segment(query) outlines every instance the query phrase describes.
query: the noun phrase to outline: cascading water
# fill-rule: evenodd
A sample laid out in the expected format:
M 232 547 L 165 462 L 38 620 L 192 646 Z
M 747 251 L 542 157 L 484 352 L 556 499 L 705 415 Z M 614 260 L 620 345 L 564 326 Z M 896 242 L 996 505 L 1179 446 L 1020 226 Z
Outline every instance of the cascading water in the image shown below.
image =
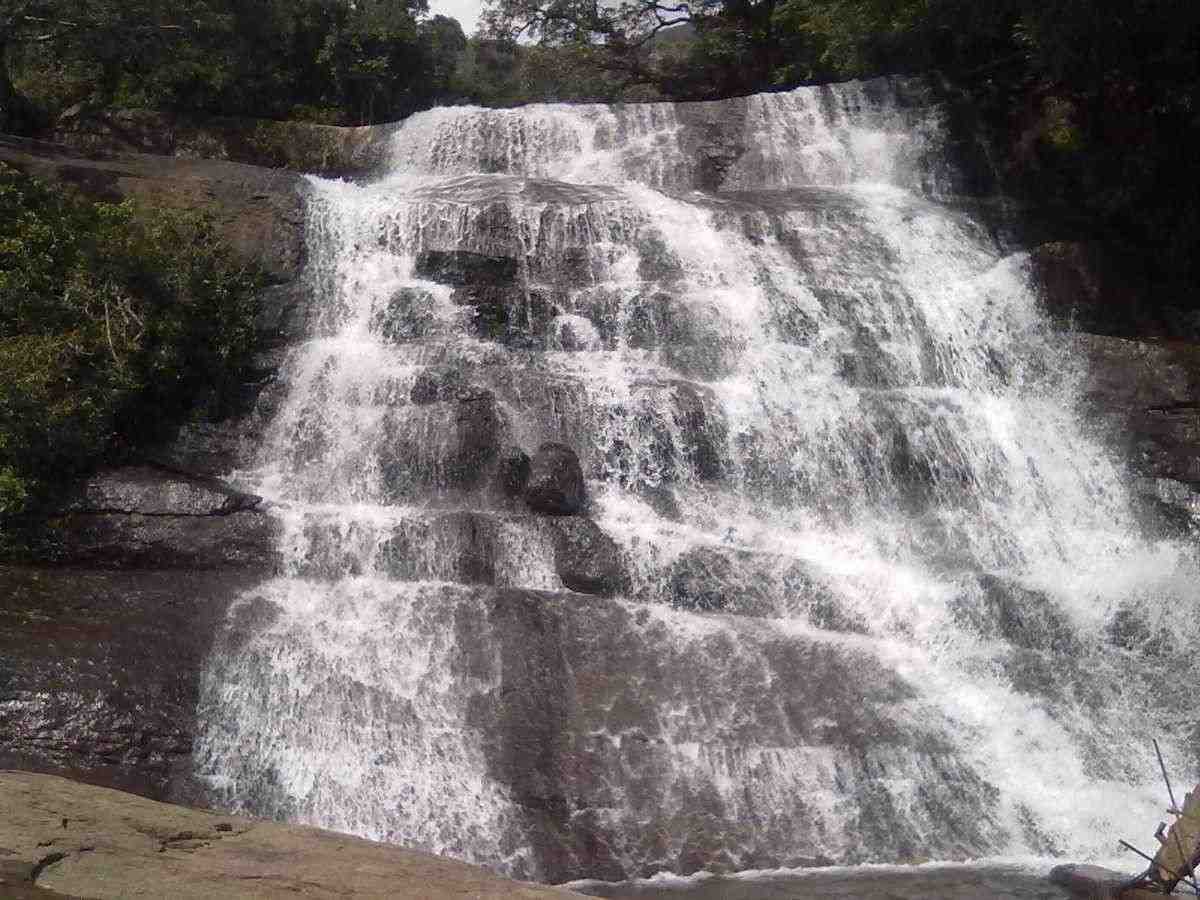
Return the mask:
M 390 170 L 367 186 L 315 180 L 308 224 L 313 335 L 289 357 L 258 467 L 239 476 L 271 500 L 283 523 L 284 574 L 238 601 L 202 685 L 200 771 L 231 806 L 455 855 L 515 875 L 552 880 L 788 865 L 1028 854 L 1106 855 L 1128 821 L 1153 821 L 1158 807 L 1143 735 L 1164 735 L 1173 765 L 1189 765 L 1175 719 L 1188 691 L 1158 684 L 1159 666 L 1197 674 L 1183 647 L 1196 639 L 1195 559 L 1187 546 L 1141 536 L 1116 466 L 1076 411 L 1080 371 L 1066 341 L 1043 318 L 1021 254 L 1005 255 L 985 225 L 951 203 L 960 177 L 945 154 L 941 112 L 922 82 L 897 80 L 814 88 L 709 104 L 431 110 L 396 131 Z M 526 456 L 552 440 L 578 452 L 591 500 L 581 516 L 546 516 L 520 498 Z

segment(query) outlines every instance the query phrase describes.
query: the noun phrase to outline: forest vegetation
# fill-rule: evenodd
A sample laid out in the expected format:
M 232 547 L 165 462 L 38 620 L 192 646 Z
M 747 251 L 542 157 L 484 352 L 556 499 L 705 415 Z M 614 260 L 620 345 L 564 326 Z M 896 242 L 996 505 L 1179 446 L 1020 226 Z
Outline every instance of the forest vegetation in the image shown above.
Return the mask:
M 935 72 L 962 97 L 970 122 L 991 143 L 1005 190 L 1080 237 L 1102 241 L 1166 296 L 1184 297 L 1194 310 L 1200 211 L 1200 4 L 1192 0 L 642 0 L 488 0 L 480 33 L 466 36 L 456 20 L 431 13 L 423 0 L 0 0 L 0 132 L 37 137 L 78 110 L 138 109 L 349 125 L 392 121 L 437 104 L 513 105 L 536 101 L 706 100 L 830 80 L 898 73 Z M 59 483 L 150 438 L 138 409 L 155 408 L 158 425 L 190 414 L 200 396 L 220 405 L 221 385 L 234 383 L 249 357 L 258 275 L 239 266 L 203 219 L 80 200 L 11 170 L 0 171 L 0 518 L 36 508 Z

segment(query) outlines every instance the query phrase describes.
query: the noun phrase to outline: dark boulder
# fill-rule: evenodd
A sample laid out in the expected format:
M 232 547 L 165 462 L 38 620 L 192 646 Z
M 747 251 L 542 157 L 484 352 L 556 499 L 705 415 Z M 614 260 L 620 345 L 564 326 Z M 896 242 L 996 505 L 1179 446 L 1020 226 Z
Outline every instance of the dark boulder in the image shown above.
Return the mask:
M 618 544 L 592 520 L 577 516 L 558 519 L 556 523 L 558 533 L 555 551 L 555 568 L 564 584 L 571 590 L 594 595 L 609 596 L 623 592 L 628 586 L 628 576 L 623 552 Z
M 527 505 L 535 511 L 555 515 L 576 515 L 583 509 L 586 501 L 586 492 L 581 465 L 575 451 L 563 444 L 549 442 L 541 445 L 532 459 L 529 479 L 524 494 Z
M 418 254 L 414 271 L 418 277 L 449 285 L 502 285 L 514 283 L 518 272 L 517 260 L 511 257 L 491 255 L 459 250 L 429 250 Z
M 504 494 L 509 497 L 518 497 L 523 495 L 530 476 L 531 468 L 531 459 L 525 451 L 518 447 L 509 450 L 501 457 L 497 472 L 498 485 Z

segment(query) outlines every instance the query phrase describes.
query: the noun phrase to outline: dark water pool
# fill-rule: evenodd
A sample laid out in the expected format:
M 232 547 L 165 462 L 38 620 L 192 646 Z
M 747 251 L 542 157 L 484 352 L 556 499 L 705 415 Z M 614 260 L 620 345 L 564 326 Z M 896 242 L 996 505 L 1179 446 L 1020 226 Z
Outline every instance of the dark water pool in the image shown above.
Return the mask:
M 1045 872 L 1017 867 L 980 865 L 976 866 L 896 867 L 825 869 L 806 872 L 751 873 L 728 876 L 704 876 L 685 879 L 665 879 L 619 883 L 579 882 L 569 885 L 573 890 L 592 896 L 610 898 L 662 898 L 666 900 L 818 900 L 822 898 L 854 898 L 858 900 L 1033 900 L 1061 900 L 1072 895 L 1047 880 L 1048 866 Z

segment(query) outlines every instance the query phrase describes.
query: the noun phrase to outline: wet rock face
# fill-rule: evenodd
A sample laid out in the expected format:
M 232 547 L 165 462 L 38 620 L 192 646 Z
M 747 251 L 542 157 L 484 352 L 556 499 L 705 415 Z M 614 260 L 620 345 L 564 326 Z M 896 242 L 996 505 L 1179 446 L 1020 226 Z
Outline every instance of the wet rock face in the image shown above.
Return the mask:
M 277 523 L 260 508 L 261 498 L 240 492 L 218 480 L 151 466 L 133 466 L 100 473 L 84 484 L 55 527 L 64 561 L 107 568 L 190 569 L 243 569 L 271 572 L 278 566 Z
M 956 614 L 964 618 L 986 638 L 1000 638 L 1019 648 L 1072 655 L 1078 648 L 1069 620 L 1047 595 L 997 576 L 984 574 L 978 577 L 979 591 L 972 596 L 960 599 L 953 607 Z
M 725 471 L 727 428 L 719 414 L 711 411 L 720 407 L 696 385 L 681 382 L 674 385 L 675 418 L 681 433 L 684 437 L 684 454 L 699 478 L 704 481 L 713 481 L 722 477 Z
M 434 335 L 441 329 L 435 311 L 435 299 L 430 292 L 409 287 L 400 289 L 375 311 L 371 319 L 370 329 L 389 342 L 398 344 Z
M 669 597 L 673 607 L 698 612 L 726 612 L 755 615 L 769 615 L 775 608 L 773 596 L 776 585 L 764 575 L 756 565 L 752 554 L 719 547 L 695 547 L 684 554 L 672 565 L 669 575 Z
M 432 250 L 418 254 L 414 273 L 419 277 L 445 284 L 458 286 L 475 285 L 512 285 L 518 276 L 516 259 L 504 256 L 493 256 L 467 251 L 444 251 Z
M 229 569 L 219 573 L 168 571 L 111 572 L 82 569 L 40 569 L 0 567 L 0 734 L 0 767 L 59 773 L 161 799 L 202 802 L 203 795 L 191 779 L 191 757 L 199 679 L 204 661 L 231 597 L 259 581 L 256 575 Z
M 627 331 L 627 340 L 630 347 L 641 349 L 656 349 L 661 352 L 664 362 L 684 376 L 701 380 L 716 380 L 728 376 L 735 368 L 743 348 L 729 333 L 717 310 L 710 307 L 689 303 L 686 299 L 667 292 L 657 292 L 634 306 Z
M 1133 488 L 1141 503 L 1145 528 L 1152 534 L 1195 534 L 1200 527 L 1200 436 L 1200 344 L 1181 342 L 1149 342 L 1083 334 L 1073 336 L 1073 342 L 1088 362 L 1083 401 L 1089 416 L 1098 424 L 1113 450 L 1127 461 L 1135 477 Z
M 810 865 L 819 860 L 818 846 L 843 846 L 845 860 L 957 853 L 995 837 L 991 790 L 931 732 L 890 719 L 884 710 L 913 696 L 912 689 L 868 653 L 772 634 L 771 625 L 750 619 L 734 634 L 598 598 L 504 590 L 477 594 L 499 649 L 499 688 L 477 699 L 472 722 L 484 736 L 491 774 L 513 791 L 544 879 L 553 882 L 586 877 L 613 880 L 670 870 L 680 872 Z M 719 786 L 732 773 L 723 754 L 707 755 L 703 749 L 718 733 L 756 763 L 741 772 L 735 790 Z M 831 821 L 807 799 L 809 790 L 827 791 L 854 814 Z M 806 790 L 788 782 L 789 753 L 815 779 Z M 902 771 L 920 780 L 920 793 L 901 798 L 893 792 Z M 827 784 L 818 773 L 827 765 L 841 773 Z M 667 801 L 682 785 L 688 804 Z M 660 715 L 664 695 L 678 715 Z M 684 752 L 693 740 L 700 748 L 698 757 Z
M 1041 287 L 1042 300 L 1049 315 L 1060 325 L 1074 330 L 1117 337 L 1186 336 L 1195 339 L 1194 325 L 1191 335 L 1178 330 L 1187 328 L 1186 316 L 1163 316 L 1158 305 L 1148 302 L 1151 291 L 1150 284 L 1135 284 L 1124 269 L 1112 260 L 1114 249 L 1082 242 L 1059 241 L 1038 245 L 1032 252 L 1030 258 L 1034 275 Z
M 562 444 L 550 442 L 541 445 L 532 459 L 529 478 L 524 493 L 525 501 L 531 510 L 551 515 L 568 516 L 580 513 L 586 502 L 586 490 L 579 459 L 574 450 Z
M 413 404 L 421 406 L 442 401 L 453 401 L 466 398 L 472 393 L 465 376 L 460 370 L 453 368 L 440 367 L 427 369 L 420 373 L 415 381 L 410 393 L 410 399 Z M 477 388 L 473 393 L 480 394 Z
M 557 307 L 546 288 L 521 283 L 517 258 L 512 255 L 490 255 L 468 251 L 440 251 L 430 250 L 417 255 L 416 275 L 455 288 L 450 298 L 455 305 L 470 308 L 472 329 L 476 336 L 520 348 L 541 349 Z M 515 243 L 515 226 L 505 215 L 492 225 L 491 241 L 503 248 Z
M 411 497 L 428 488 L 444 491 L 473 491 L 488 483 L 494 475 L 505 441 L 507 421 L 492 392 L 468 387 L 456 372 L 432 372 L 412 389 L 414 407 L 400 408 L 384 421 L 384 437 L 377 452 L 384 488 L 394 500 Z
M 382 546 L 380 555 L 382 571 L 390 577 L 402 580 L 418 580 L 435 575 L 445 579 L 467 584 L 494 584 L 496 575 L 495 561 L 496 521 L 482 514 L 461 511 L 440 516 L 428 523 L 400 530 Z

